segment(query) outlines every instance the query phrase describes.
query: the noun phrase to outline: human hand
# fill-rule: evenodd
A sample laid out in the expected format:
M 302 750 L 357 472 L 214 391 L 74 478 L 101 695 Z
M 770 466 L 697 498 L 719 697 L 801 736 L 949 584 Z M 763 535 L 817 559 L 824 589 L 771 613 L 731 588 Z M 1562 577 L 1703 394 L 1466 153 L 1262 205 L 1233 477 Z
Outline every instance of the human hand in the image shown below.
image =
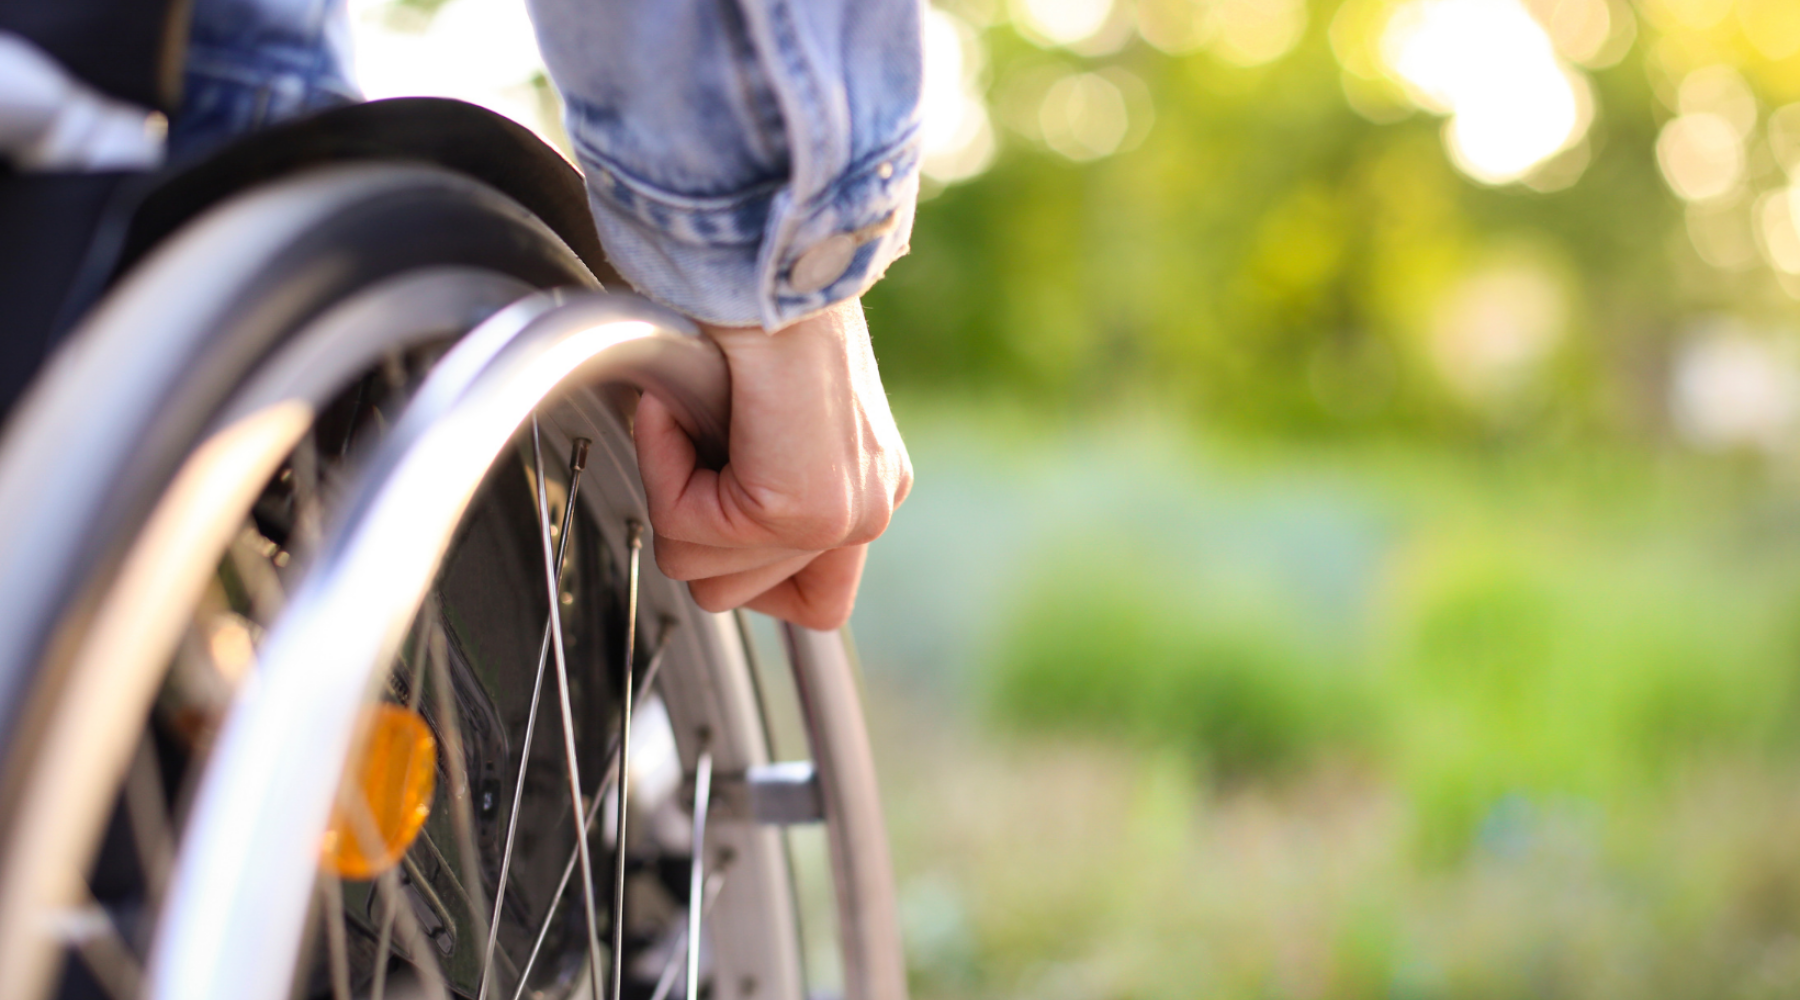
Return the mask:
M 860 303 L 851 299 L 769 335 L 758 328 L 703 326 L 725 355 L 732 377 L 729 462 L 716 472 L 697 464 L 695 448 L 663 403 L 647 393 L 639 403 L 634 433 L 648 501 L 657 565 L 667 577 L 688 581 L 695 602 L 711 612 L 744 606 L 810 628 L 825 630 L 842 626 L 853 607 L 868 543 L 880 535 L 912 486 L 912 468 L 882 388 Z

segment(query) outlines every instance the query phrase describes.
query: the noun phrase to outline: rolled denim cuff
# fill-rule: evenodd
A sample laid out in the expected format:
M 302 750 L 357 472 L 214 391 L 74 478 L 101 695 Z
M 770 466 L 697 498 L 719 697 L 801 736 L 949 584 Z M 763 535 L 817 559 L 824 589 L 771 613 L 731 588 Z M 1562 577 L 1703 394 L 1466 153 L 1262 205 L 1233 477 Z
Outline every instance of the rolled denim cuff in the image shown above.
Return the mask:
M 766 185 L 733 195 L 699 197 L 663 190 L 631 174 L 577 139 L 577 153 L 586 174 L 591 207 L 611 264 L 641 293 L 693 318 L 718 325 L 783 327 L 838 302 L 859 296 L 884 274 L 890 263 L 908 251 L 919 180 L 919 143 L 915 129 L 899 141 L 854 164 L 817 196 L 796 204 L 788 184 Z

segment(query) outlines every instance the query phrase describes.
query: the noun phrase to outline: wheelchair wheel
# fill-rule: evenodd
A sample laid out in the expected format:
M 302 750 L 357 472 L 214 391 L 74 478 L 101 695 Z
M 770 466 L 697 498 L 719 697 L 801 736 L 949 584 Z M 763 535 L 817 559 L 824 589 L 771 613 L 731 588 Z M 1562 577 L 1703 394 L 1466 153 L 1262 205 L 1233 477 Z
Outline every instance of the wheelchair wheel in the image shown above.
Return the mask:
M 778 822 L 824 817 L 831 845 L 848 996 L 903 996 L 886 855 L 851 668 L 834 637 L 789 633 L 816 767 L 770 768 L 759 698 L 735 620 L 701 612 L 643 556 L 643 504 L 627 431 L 632 390 L 652 386 L 676 403 L 698 436 L 718 446 L 725 376 L 715 353 L 674 318 L 633 299 L 532 291 L 593 283 L 576 258 L 517 206 L 483 186 L 428 167 L 368 166 L 322 170 L 235 198 L 168 243 L 104 304 L 13 422 L 0 452 L 0 590 L 13 626 L 0 659 L 7 713 L 0 840 L 0 996 L 186 997 L 517 996 L 802 995 L 796 907 Z M 35 592 L 19 563 L 39 557 Z

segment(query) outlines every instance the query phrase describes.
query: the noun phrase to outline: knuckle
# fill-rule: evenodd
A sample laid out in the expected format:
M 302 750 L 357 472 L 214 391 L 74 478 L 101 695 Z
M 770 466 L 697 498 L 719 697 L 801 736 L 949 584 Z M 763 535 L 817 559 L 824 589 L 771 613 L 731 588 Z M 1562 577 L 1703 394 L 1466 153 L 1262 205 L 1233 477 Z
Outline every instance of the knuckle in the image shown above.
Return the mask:
M 915 474 L 909 457 L 902 455 L 893 493 L 893 506 L 898 507 L 907 497 L 910 493 L 915 481 Z
M 787 547 L 812 550 L 821 550 L 836 547 L 857 527 L 854 506 L 846 492 L 828 496 L 798 496 L 790 494 L 770 494 L 756 498 L 757 519 L 774 535 L 777 542 Z
M 866 544 L 880 537 L 891 523 L 892 511 L 890 507 L 884 506 L 877 509 L 866 512 L 863 518 L 843 537 L 838 546 Z

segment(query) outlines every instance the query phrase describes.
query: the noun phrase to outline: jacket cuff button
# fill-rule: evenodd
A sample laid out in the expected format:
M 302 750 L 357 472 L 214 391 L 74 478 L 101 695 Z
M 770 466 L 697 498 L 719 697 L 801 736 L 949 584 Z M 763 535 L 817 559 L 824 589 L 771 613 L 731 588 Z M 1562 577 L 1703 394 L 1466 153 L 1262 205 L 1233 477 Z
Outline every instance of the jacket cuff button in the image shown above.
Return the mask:
M 822 290 L 841 278 L 849 267 L 857 245 L 851 235 L 839 233 L 826 238 L 805 251 L 791 267 L 788 283 L 796 293 L 808 294 Z

